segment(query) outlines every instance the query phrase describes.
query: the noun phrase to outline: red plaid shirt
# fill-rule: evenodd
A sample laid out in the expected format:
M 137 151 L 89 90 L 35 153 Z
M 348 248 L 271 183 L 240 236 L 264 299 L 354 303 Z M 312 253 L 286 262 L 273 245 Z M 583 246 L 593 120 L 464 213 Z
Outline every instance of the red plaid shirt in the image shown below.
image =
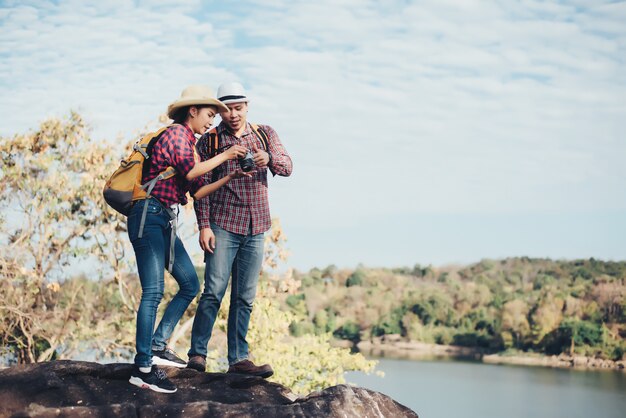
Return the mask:
M 189 127 L 185 125 L 171 125 L 162 135 L 155 145 L 152 152 L 150 169 L 147 175 L 142 178 L 142 185 L 154 178 L 161 172 L 171 166 L 175 168 L 178 173 L 170 179 L 158 181 L 155 186 L 151 194 L 166 206 L 174 205 L 179 203 L 183 205 L 187 204 L 187 199 L 186 194 L 189 189 L 190 185 L 185 176 L 195 166 L 194 151 L 196 139 L 193 133 Z
M 254 235 L 268 230 L 271 226 L 271 221 L 267 190 L 267 168 L 255 168 L 252 172 L 254 176 L 234 179 L 210 195 L 194 202 L 199 229 L 210 228 L 211 221 L 229 232 L 246 235 L 250 232 Z M 258 125 L 259 129 L 263 129 L 268 137 L 268 151 L 271 155 L 271 161 L 269 165 L 274 174 L 282 176 L 289 176 L 292 171 L 292 161 L 277 134 L 269 125 Z M 261 141 L 248 123 L 240 139 L 231 133 L 223 121 L 217 128 L 219 140 L 219 152 L 232 145 L 239 144 L 252 151 L 253 148 L 264 149 Z M 215 169 L 217 179 L 221 178 L 240 167 L 238 160 L 229 160 Z M 207 134 L 197 142 L 197 149 L 202 161 L 207 160 L 209 152 Z M 210 183 L 212 178 L 212 172 L 203 175 L 195 187 Z

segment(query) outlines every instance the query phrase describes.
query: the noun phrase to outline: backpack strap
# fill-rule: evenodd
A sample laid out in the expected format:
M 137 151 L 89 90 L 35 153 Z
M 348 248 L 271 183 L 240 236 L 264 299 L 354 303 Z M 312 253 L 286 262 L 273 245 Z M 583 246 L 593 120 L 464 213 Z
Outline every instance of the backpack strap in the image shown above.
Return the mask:
M 148 146 L 148 144 L 141 144 L 137 142 L 133 146 L 133 150 L 138 152 L 143 156 L 145 160 L 149 160 L 149 156 L 146 150 Z
M 163 180 L 168 179 L 176 175 L 176 170 L 172 167 L 168 167 L 165 171 L 161 172 L 158 176 L 141 186 L 142 189 L 146 190 L 146 200 L 151 197 L 151 192 L 155 186 L 157 182 Z M 145 222 L 147 214 L 147 208 L 149 206 L 145 203 L 143 210 L 140 222 L 139 232 L 138 237 L 142 238 Z
M 269 153 L 269 139 L 267 133 L 261 128 L 257 125 L 251 123 L 250 125 L 257 136 L 261 141 L 263 145 L 265 151 Z
M 217 151 L 219 147 L 219 136 L 217 133 L 217 129 L 214 127 L 208 131 L 208 144 L 209 158 L 211 158 L 216 155 Z
M 250 123 L 252 124 L 250 124 L 253 130 L 261 141 L 263 145 L 264 149 L 268 154 L 270 159 L 268 165 L 268 167 L 273 176 L 277 175 L 271 167 L 270 164 L 272 160 L 272 157 L 269 151 L 269 137 L 266 132 L 262 128 L 255 124 Z
M 148 143 L 140 144 L 136 144 L 133 148 L 142 154 L 145 160 L 142 167 L 142 179 L 149 173 L 152 162 L 152 158 L 151 158 L 153 150 L 156 144 L 161 138 L 166 131 L 166 130 L 175 125 L 175 123 L 166 127 L 163 127 L 158 130 L 156 134 Z
M 205 134 L 207 141 L 208 157 L 209 159 L 213 157 L 217 154 L 217 150 L 219 149 L 219 135 L 217 132 L 217 128 L 213 127 Z M 219 167 L 215 167 L 212 171 L 211 180 L 212 183 L 218 180 L 219 172 L 220 171 Z

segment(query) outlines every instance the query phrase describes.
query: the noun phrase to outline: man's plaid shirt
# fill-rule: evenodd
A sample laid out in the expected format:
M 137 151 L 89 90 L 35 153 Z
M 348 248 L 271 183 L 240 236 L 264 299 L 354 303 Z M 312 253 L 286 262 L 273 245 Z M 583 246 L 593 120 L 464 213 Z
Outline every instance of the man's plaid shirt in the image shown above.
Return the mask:
M 253 176 L 234 179 L 210 195 L 194 202 L 199 229 L 210 228 L 211 221 L 229 232 L 246 235 L 250 232 L 254 235 L 268 230 L 271 226 L 271 221 L 267 190 L 267 168 L 255 168 L 252 172 Z M 269 166 L 275 175 L 288 176 L 292 173 L 292 161 L 274 129 L 266 125 L 257 125 L 268 135 L 268 151 L 271 155 Z M 240 139 L 233 135 L 225 123 L 221 122 L 217 129 L 219 140 L 219 146 L 218 153 L 233 145 L 238 144 L 247 148 L 252 152 L 254 148 L 264 150 L 262 142 L 248 123 Z M 240 167 L 237 159 L 226 162 L 214 169 L 217 179 L 221 178 Z M 202 161 L 209 159 L 208 135 L 204 135 L 197 143 L 196 147 Z M 209 172 L 196 183 L 195 187 L 210 183 L 214 173 Z
M 187 174 L 195 165 L 194 150 L 196 139 L 189 126 L 176 124 L 169 127 L 162 135 L 156 143 L 152 151 L 150 168 L 147 174 L 142 180 L 142 185 L 155 177 L 170 166 L 176 168 L 177 175 L 167 180 L 162 180 L 157 182 L 151 194 L 166 206 L 171 206 L 179 203 L 183 205 L 187 204 L 187 199 L 186 194 L 189 189 L 189 183 L 185 178 Z

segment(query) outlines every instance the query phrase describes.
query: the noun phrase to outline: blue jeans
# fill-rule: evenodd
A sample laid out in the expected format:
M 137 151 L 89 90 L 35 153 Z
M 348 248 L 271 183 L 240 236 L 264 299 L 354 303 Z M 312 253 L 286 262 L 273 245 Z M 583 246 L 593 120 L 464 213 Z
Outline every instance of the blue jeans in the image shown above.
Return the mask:
M 136 349 L 135 364 L 140 367 L 149 367 L 152 362 L 152 349 L 163 349 L 178 322 L 193 299 L 199 293 L 199 281 L 193 264 L 180 239 L 176 236 L 174 262 L 172 274 L 179 286 L 179 290 L 167 307 L 155 332 L 154 329 L 158 306 L 163 296 L 164 288 L 164 274 L 166 265 L 169 261 L 170 237 L 171 232 L 170 217 L 158 200 L 151 198 L 147 200 L 138 201 L 132 208 L 128 217 L 128 233 L 136 255 L 138 272 L 142 288 L 141 302 L 137 314 Z M 138 238 L 139 226 L 144 204 L 149 204 L 142 238 Z
M 204 290 L 200 298 L 192 329 L 191 346 L 188 356 L 197 355 L 206 356 L 208 342 L 232 272 L 231 295 L 227 330 L 228 352 L 228 361 L 230 365 L 248 358 L 248 345 L 246 337 L 259 276 L 263 258 L 264 234 L 249 235 L 241 235 L 227 231 L 212 223 L 211 228 L 215 235 L 216 241 L 216 247 L 213 253 L 205 253 L 205 277 Z

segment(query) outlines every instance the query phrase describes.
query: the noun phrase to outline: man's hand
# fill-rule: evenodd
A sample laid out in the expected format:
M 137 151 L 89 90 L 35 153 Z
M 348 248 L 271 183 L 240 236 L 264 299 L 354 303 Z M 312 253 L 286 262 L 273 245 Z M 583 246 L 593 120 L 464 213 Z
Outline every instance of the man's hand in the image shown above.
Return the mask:
M 270 158 L 268 153 L 255 147 L 252 151 L 253 155 L 253 160 L 256 166 L 260 168 L 262 168 L 266 167 L 269 162 Z
M 215 236 L 213 232 L 210 228 L 204 228 L 200 230 L 199 239 L 199 243 L 202 249 L 206 252 L 212 253 L 215 248 L 215 244 L 216 240 Z

